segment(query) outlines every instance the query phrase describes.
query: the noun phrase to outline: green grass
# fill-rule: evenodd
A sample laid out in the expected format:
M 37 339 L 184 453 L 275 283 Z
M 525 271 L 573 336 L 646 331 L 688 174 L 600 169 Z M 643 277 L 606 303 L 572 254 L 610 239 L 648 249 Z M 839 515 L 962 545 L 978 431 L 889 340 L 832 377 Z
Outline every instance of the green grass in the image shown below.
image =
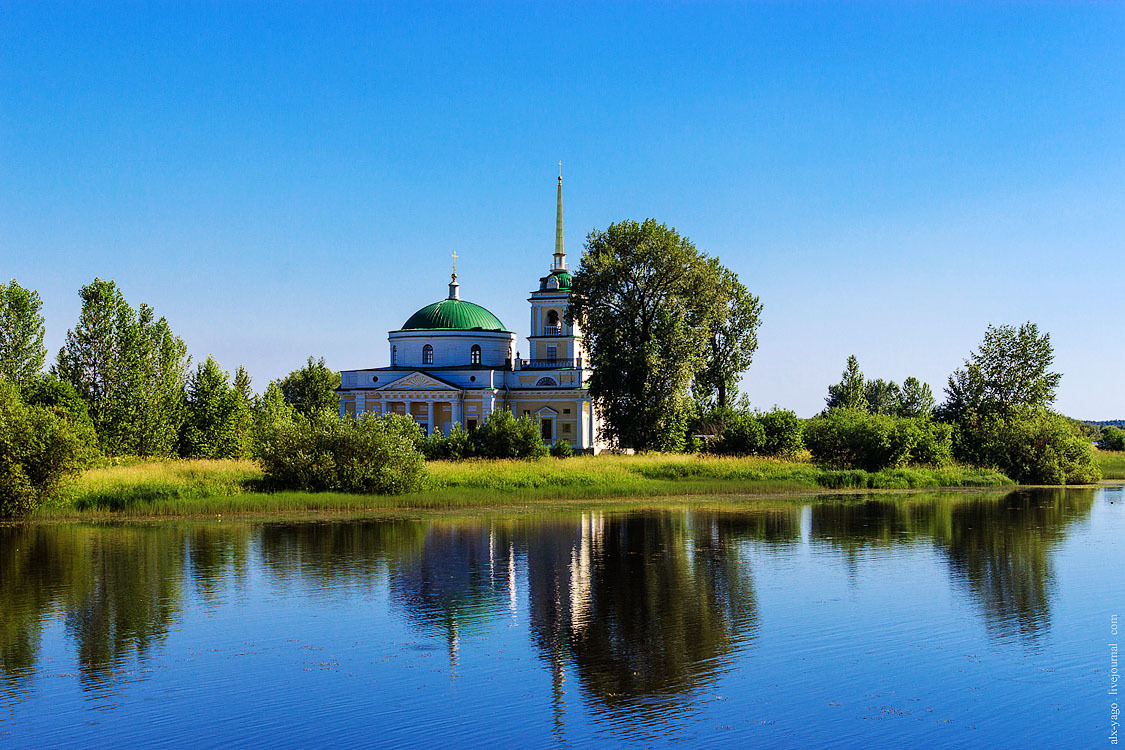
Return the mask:
M 1013 484 L 998 472 L 957 466 L 935 469 L 910 467 L 879 472 L 822 470 L 807 461 L 760 458 L 727 458 L 678 455 L 628 456 L 604 455 L 530 461 L 496 460 L 428 463 L 429 475 L 425 491 L 397 496 L 372 496 L 341 493 L 259 492 L 262 470 L 252 461 L 171 461 L 123 462 L 86 471 L 60 499 L 37 512 L 43 518 L 126 518 L 172 516 L 257 515 L 469 508 L 511 508 L 538 504 L 562 505 L 675 496 L 723 496 L 756 497 L 812 494 L 826 490 L 907 489 L 950 487 L 993 487 Z
M 1121 451 L 1107 451 L 1095 450 L 1094 455 L 1095 463 L 1100 467 L 1104 479 L 1125 479 L 1125 452 Z

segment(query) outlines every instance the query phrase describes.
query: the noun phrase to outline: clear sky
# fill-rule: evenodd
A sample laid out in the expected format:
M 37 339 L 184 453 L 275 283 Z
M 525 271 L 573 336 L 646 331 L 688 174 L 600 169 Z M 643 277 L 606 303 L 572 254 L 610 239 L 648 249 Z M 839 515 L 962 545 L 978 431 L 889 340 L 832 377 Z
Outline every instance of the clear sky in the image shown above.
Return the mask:
M 489 308 L 522 337 L 528 333 L 527 293 L 549 266 L 553 249 L 556 161 L 564 161 L 567 245 L 576 266 L 586 232 L 620 219 L 654 217 L 675 227 L 737 272 L 765 306 L 760 347 L 744 385 L 755 404 L 815 413 L 852 352 L 869 377 L 926 379 L 940 397 L 946 377 L 979 342 L 987 324 L 1034 321 L 1051 334 L 1062 379 L 1057 406 L 1066 414 L 1094 420 L 1125 416 L 1125 4 L 827 4 L 443 3 L 171 4 L 0 3 L 0 275 L 39 290 L 44 300 L 51 358 L 78 317 L 78 288 L 97 276 L 117 280 L 131 303 L 148 302 L 184 337 L 196 361 L 211 353 L 229 370 L 245 363 L 258 390 L 315 354 L 337 369 L 389 364 L 385 333 L 446 292 L 451 251 L 458 251 L 462 296 Z

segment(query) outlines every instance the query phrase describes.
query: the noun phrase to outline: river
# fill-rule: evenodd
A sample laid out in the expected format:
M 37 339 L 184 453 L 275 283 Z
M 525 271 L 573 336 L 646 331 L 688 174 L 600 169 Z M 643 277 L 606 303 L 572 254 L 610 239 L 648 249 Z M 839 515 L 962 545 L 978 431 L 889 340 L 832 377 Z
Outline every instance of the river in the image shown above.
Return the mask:
M 659 746 L 772 747 L 1083 747 L 1107 745 L 1110 734 L 1112 617 L 1123 614 L 1125 487 L 1086 489 L 892 494 L 644 509 L 324 522 L 176 522 L 117 524 L 36 524 L 0 528 L 0 747 L 228 746 L 519 747 Z

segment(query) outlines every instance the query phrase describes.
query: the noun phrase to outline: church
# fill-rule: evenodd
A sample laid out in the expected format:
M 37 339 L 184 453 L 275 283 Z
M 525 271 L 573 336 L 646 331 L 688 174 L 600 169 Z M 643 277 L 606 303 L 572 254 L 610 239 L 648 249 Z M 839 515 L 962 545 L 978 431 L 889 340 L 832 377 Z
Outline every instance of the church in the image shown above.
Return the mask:
M 461 298 L 455 269 L 446 298 L 425 306 L 407 318 L 400 329 L 388 332 L 389 366 L 341 371 L 340 416 L 370 413 L 410 415 L 427 435 L 439 430 L 447 436 L 455 423 L 469 432 L 480 426 L 493 410 L 508 409 L 517 417 L 526 416 L 539 423 L 544 443 L 568 442 L 576 452 L 598 453 L 605 447 L 598 437 L 600 424 L 586 385 L 592 372 L 586 360 L 581 330 L 566 320 L 571 284 L 563 245 L 562 176 L 558 181 L 555 248 L 550 269 L 530 294 L 530 328 L 528 358 L 519 357 L 516 335 L 486 308 Z

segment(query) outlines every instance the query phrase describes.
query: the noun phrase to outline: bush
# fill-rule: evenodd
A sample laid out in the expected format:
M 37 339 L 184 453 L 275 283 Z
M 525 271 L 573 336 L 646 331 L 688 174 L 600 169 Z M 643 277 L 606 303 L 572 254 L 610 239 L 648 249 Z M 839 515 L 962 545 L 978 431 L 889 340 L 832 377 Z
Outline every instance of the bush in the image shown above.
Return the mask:
M 492 411 L 483 424 L 470 434 L 475 455 L 484 458 L 537 458 L 546 455 L 547 451 L 543 443 L 539 425 L 528 417 L 516 419 L 506 408 Z
M 948 462 L 951 452 L 951 431 L 946 427 L 924 419 L 900 418 L 870 413 L 856 409 L 832 409 L 825 415 L 809 421 L 804 432 L 804 441 L 816 462 L 825 466 L 843 469 L 861 469 L 871 472 L 917 463 L 940 465 Z
M 1125 451 L 1125 432 L 1113 426 L 1107 426 L 1101 430 L 1100 437 L 1098 441 L 1098 447 L 1103 450 L 1112 451 Z
M 574 454 L 573 447 L 565 440 L 558 440 L 550 447 L 550 455 L 556 458 L 571 458 Z
M 1076 432 L 1065 417 L 1046 410 L 1029 407 L 1015 410 L 1004 416 L 994 413 L 982 414 L 970 411 L 958 426 L 954 446 L 957 459 L 978 465 L 995 466 L 1017 482 L 1024 484 L 1085 484 L 1098 481 L 1102 474 L 1094 462 L 1092 448 L 1088 440 Z
M 769 456 L 790 457 L 800 452 L 804 447 L 803 437 L 804 421 L 791 411 L 774 408 L 773 410 L 758 415 L 758 419 L 765 432 L 762 453 Z
M 20 396 L 24 403 L 30 406 L 44 407 L 68 424 L 70 430 L 78 441 L 79 449 L 78 460 L 81 468 L 85 468 L 94 462 L 100 455 L 96 430 L 86 403 L 72 384 L 49 374 L 43 374 L 28 383 L 22 389 Z
M 0 517 L 15 517 L 28 515 L 43 502 L 55 495 L 67 478 L 78 470 L 88 450 L 69 422 L 47 407 L 24 403 L 14 385 L 0 380 Z
M 343 419 L 327 414 L 314 414 L 308 417 L 298 414 L 286 419 L 275 419 L 265 426 L 260 452 L 268 488 L 310 491 L 335 491 L 368 494 L 398 494 L 421 489 L 425 476 L 424 458 L 416 447 L 421 432 L 413 420 L 399 415 L 371 415 Z
M 761 422 L 754 415 L 744 412 L 732 412 L 724 422 L 721 437 L 716 441 L 713 451 L 721 455 L 740 455 L 745 456 L 762 454 L 766 441 L 766 432 Z
M 427 460 L 458 460 L 472 457 L 476 455 L 476 449 L 473 443 L 471 435 L 458 424 L 453 424 L 449 436 L 444 436 L 437 430 L 421 442 L 421 450 Z

